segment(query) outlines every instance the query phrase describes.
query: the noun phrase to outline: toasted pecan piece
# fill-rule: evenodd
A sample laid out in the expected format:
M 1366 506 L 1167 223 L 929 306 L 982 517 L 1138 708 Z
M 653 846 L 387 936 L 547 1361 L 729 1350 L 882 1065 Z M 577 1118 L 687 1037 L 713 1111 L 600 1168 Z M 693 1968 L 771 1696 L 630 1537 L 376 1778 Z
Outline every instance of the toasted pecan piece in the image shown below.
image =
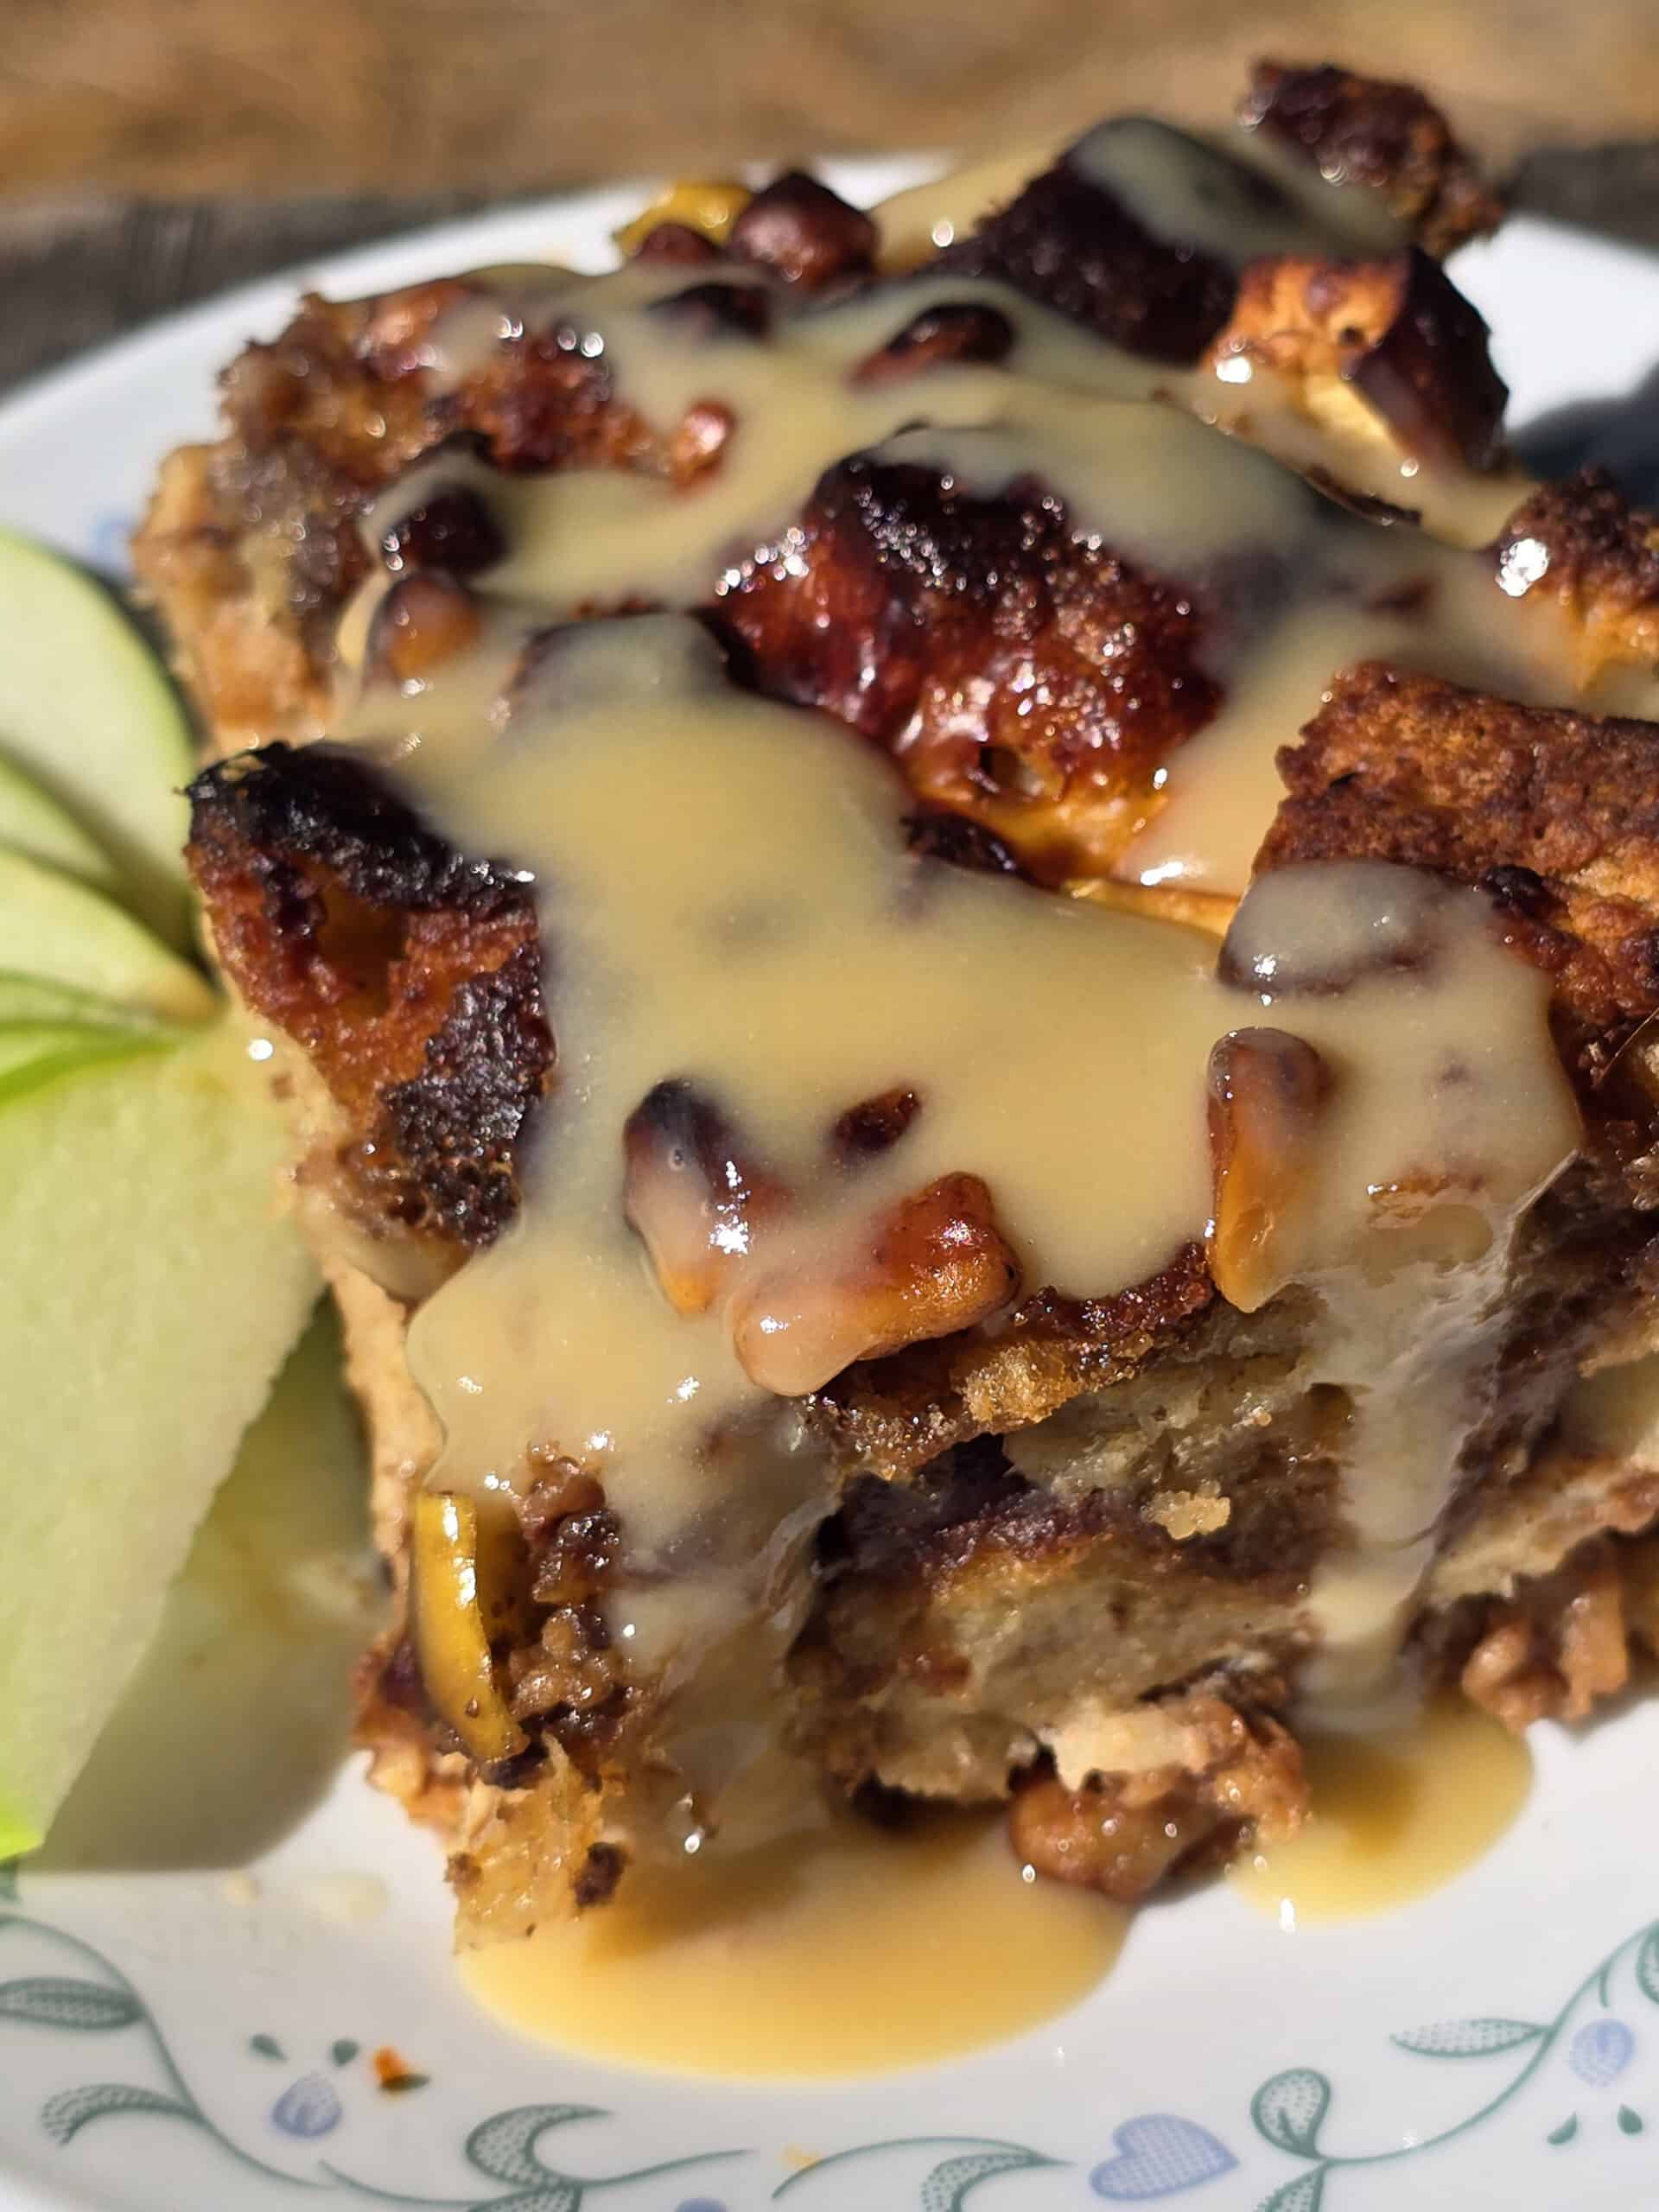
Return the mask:
M 873 1224 L 868 1249 L 857 1243 L 842 1264 L 823 1269 L 815 1262 L 768 1265 L 763 1255 L 753 1275 L 741 1281 L 729 1310 L 737 1357 L 753 1381 L 782 1395 L 804 1395 L 859 1360 L 878 1359 L 920 1342 L 944 1338 L 970 1328 L 1007 1303 L 1019 1287 L 1019 1263 L 996 1224 L 988 1188 L 977 1176 L 952 1173 L 900 1201 Z
M 1298 1262 L 1299 1205 L 1321 1139 L 1324 1106 L 1331 1085 L 1329 1067 L 1313 1046 L 1281 1029 L 1254 1027 L 1233 1031 L 1211 1050 L 1208 1074 L 1208 1115 L 1214 1196 L 1207 1250 L 1217 1287 L 1233 1306 L 1254 1313 L 1290 1281 Z
M 627 1220 L 645 1243 L 660 1287 L 679 1313 L 703 1313 L 724 1298 L 736 1273 L 749 1258 L 760 1223 L 777 1213 L 787 1194 L 750 1155 L 749 1149 L 710 1096 L 684 1079 L 671 1079 L 656 1084 L 625 1124 L 624 1209 Z

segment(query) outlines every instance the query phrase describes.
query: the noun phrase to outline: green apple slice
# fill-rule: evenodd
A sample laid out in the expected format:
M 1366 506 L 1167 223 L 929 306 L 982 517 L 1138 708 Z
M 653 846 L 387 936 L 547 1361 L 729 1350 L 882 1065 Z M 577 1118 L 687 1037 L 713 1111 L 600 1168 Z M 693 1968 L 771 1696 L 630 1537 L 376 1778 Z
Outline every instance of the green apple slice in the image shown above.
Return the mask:
M 113 861 L 124 901 L 170 943 L 186 943 L 188 906 L 181 856 L 187 831 L 187 809 L 181 792 L 192 771 L 192 744 L 183 709 L 158 659 L 111 595 L 78 569 L 24 537 L 0 531 L 0 745 L 12 762 L 31 774 L 94 836 Z
M 326 1301 L 283 1370 L 270 1398 L 246 1436 L 169 1593 L 158 1631 L 54 1823 L 43 1864 L 54 1871 L 241 1866 L 281 1839 L 327 1789 L 349 1745 L 354 1667 L 387 1614 L 386 1586 L 369 1537 L 367 1467 L 360 1419 L 345 1383 L 339 1329 Z
M 0 1528 L 11 1570 L 0 1583 L 0 1857 L 31 1847 L 44 1832 L 160 1622 L 170 1580 L 318 1294 L 317 1270 L 276 1200 L 289 1139 L 276 1102 L 248 1074 L 244 1033 L 229 1020 L 117 1064 L 97 1060 L 0 1103 Z
M 111 1023 L 0 1021 L 0 1105 L 29 1088 L 96 1062 L 129 1057 L 136 1052 L 165 1047 L 168 1033 L 155 1028 L 127 1029 Z
M 81 1024 L 137 1027 L 151 1019 L 99 994 L 0 969 L 0 1025 L 53 1023 Z
M 118 870 L 103 848 L 39 782 L 14 764 L 0 750 L 0 844 L 52 866 L 114 896 L 122 889 Z
M 103 995 L 141 1011 L 184 1020 L 206 1019 L 215 1009 L 215 995 L 201 974 L 173 954 L 138 922 L 100 893 L 16 852 L 0 849 L 0 959 L 8 969 Z

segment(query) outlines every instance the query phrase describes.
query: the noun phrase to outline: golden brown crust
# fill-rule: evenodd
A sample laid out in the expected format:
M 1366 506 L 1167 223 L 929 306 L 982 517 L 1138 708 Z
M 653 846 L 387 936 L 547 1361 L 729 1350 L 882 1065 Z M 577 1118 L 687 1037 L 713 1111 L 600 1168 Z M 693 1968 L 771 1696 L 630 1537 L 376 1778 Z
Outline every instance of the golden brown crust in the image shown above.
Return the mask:
M 1327 858 L 1376 858 L 1428 868 L 1488 890 L 1502 906 L 1512 940 L 1552 974 L 1556 1027 L 1581 1073 L 1590 1074 L 1659 1003 L 1659 724 L 1520 706 L 1376 661 L 1346 671 L 1333 682 L 1327 702 L 1278 761 L 1288 794 L 1257 857 L 1258 869 Z
M 1164 756 L 1211 718 L 1220 693 L 1201 664 L 1205 622 L 1189 587 L 1143 574 L 1073 526 L 1053 493 L 1034 483 L 995 498 L 973 496 L 934 470 L 858 455 L 826 473 L 792 534 L 787 564 L 763 553 L 739 566 L 716 604 L 717 624 L 740 643 L 752 676 L 772 695 L 825 709 L 888 750 L 923 803 L 963 815 L 1012 847 L 1028 872 L 1047 883 L 1103 874 L 1154 809 L 1154 777 Z
M 1474 470 L 1491 469 L 1503 456 L 1502 423 L 1508 391 L 1491 362 L 1486 323 L 1427 253 L 1414 250 L 1388 259 L 1350 262 L 1291 257 L 1256 261 L 1243 270 L 1230 320 L 1210 344 L 1205 358 L 1211 368 L 1236 354 L 1271 368 L 1296 391 L 1333 381 L 1367 404 L 1402 449 L 1431 462 L 1457 461 Z

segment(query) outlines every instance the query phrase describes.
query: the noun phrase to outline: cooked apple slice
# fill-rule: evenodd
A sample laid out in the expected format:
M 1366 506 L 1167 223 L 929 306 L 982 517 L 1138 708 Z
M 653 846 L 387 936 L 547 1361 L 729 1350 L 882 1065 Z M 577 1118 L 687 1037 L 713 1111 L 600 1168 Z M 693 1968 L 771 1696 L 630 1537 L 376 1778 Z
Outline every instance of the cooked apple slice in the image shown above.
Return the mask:
M 100 893 L 16 852 L 0 850 L 0 954 L 9 970 L 100 995 L 143 1012 L 186 1020 L 206 1019 L 215 1008 L 215 996 L 201 974 L 170 951 L 137 920 Z
M 0 1579 L 0 1858 L 38 1842 L 159 1623 L 170 1579 L 318 1294 L 316 1270 L 278 1203 L 278 1175 L 289 1143 L 277 1106 L 247 1074 L 242 1032 L 225 1021 L 112 1065 L 100 1058 L 0 1104 L 0 1523 L 10 1573 Z
M 112 895 L 119 895 L 122 888 L 119 874 L 107 853 L 65 807 L 39 782 L 13 763 L 0 750 L 0 845 L 52 866 Z
M 191 743 L 182 709 L 158 659 L 110 594 L 80 570 L 27 539 L 0 531 L 0 744 L 11 762 L 32 774 L 103 847 L 114 865 L 122 899 L 170 943 L 185 944 L 188 906 L 181 859 L 188 821 L 181 790 L 191 772 Z

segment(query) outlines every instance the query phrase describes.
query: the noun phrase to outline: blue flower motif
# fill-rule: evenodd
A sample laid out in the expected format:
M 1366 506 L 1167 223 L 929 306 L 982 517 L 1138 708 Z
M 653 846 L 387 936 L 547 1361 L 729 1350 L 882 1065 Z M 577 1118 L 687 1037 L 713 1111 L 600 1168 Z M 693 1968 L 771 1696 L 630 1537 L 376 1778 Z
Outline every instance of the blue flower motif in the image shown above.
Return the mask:
M 1586 2024 L 1573 2036 L 1569 2049 L 1569 2064 L 1580 2079 L 1595 2088 L 1608 2085 L 1624 2071 L 1635 2051 L 1635 2038 L 1631 2031 L 1619 2019 L 1605 2017 Z
M 321 2074 L 314 2072 L 296 2079 L 274 2106 L 270 2117 L 274 2126 L 291 2136 L 310 2139 L 326 2134 L 337 2126 L 342 2116 L 341 2102 L 331 2082 Z
M 1090 2187 L 1098 2196 L 1121 2202 L 1147 2201 L 1192 2190 L 1236 2167 L 1236 2160 L 1217 2138 L 1199 2125 L 1179 2116 L 1155 2114 L 1133 2118 L 1116 2129 L 1113 2139 L 1118 2155 L 1098 2164 L 1089 2176 Z
M 697 2197 L 683 2201 L 676 2209 L 676 2212 L 728 2212 L 728 2209 L 723 2202 L 707 2197 Z

